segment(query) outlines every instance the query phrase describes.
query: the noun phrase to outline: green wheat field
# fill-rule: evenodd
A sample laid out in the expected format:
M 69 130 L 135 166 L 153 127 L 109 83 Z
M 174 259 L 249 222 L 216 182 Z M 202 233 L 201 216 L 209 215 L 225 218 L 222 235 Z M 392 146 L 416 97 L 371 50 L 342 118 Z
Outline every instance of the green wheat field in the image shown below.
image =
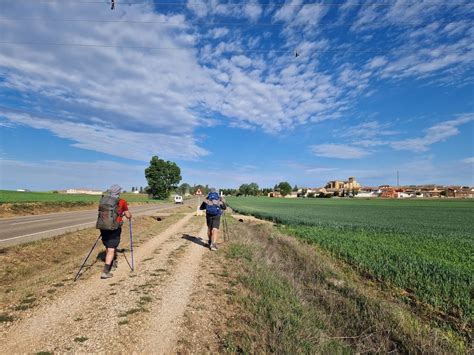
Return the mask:
M 98 203 L 100 199 L 101 195 L 73 194 L 69 194 L 49 192 L 20 192 L 16 191 L 0 190 L 0 204 L 5 203 L 23 203 L 46 202 L 48 203 L 53 202 L 69 202 L 74 203 L 83 202 Z M 125 193 L 120 196 L 129 202 L 157 202 L 157 200 L 150 199 L 147 194 L 141 194 Z
M 474 314 L 473 296 L 474 292 L 474 200 L 399 200 L 333 199 L 291 199 L 256 197 L 228 197 L 227 202 L 235 211 L 279 223 L 285 232 L 315 244 L 348 263 L 362 273 L 405 291 L 435 311 L 454 317 L 463 323 L 472 325 Z

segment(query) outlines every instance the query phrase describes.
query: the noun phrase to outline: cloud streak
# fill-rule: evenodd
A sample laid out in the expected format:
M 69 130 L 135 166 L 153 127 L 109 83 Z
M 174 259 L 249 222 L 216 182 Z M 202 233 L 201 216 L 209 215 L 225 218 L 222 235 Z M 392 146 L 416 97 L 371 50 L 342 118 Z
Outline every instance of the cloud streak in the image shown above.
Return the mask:
M 74 141 L 73 146 L 78 148 L 90 150 L 139 161 L 148 161 L 151 156 L 156 155 L 174 159 L 194 160 L 209 153 L 198 146 L 193 136 L 181 135 L 168 135 L 157 133 L 134 132 L 129 130 L 118 129 L 97 124 L 88 124 L 77 122 L 71 122 L 31 115 L 32 114 L 8 111 L 0 108 L 0 115 L 9 120 L 11 124 L 23 125 L 38 129 L 48 130 L 58 137 Z
M 430 146 L 437 143 L 445 141 L 450 138 L 459 134 L 459 126 L 466 124 L 474 120 L 474 114 L 465 114 L 455 119 L 438 123 L 428 128 L 424 136 L 416 138 L 412 138 L 390 142 L 391 147 L 397 150 L 407 150 L 417 152 L 424 152 L 428 151 Z
M 321 144 L 319 145 L 312 145 L 310 148 L 313 154 L 317 156 L 330 158 L 345 159 L 359 159 L 368 156 L 370 152 L 362 148 L 348 145 L 340 144 Z

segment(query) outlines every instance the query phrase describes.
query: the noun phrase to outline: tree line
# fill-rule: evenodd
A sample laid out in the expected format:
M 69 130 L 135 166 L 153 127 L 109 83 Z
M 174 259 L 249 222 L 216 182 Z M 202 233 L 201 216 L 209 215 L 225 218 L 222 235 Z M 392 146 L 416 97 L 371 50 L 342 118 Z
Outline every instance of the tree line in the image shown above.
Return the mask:
M 209 190 L 209 186 L 198 184 L 191 185 L 187 183 L 183 183 L 179 184 L 182 178 L 180 169 L 177 164 L 171 161 L 166 161 L 154 155 L 150 161 L 150 165 L 145 170 L 145 175 L 148 185 L 147 187 L 132 187 L 132 192 L 137 191 L 148 194 L 154 198 L 161 199 L 167 199 L 172 192 L 184 195 L 190 194 L 194 195 L 199 189 L 203 195 L 207 195 Z M 272 188 L 260 188 L 258 184 L 254 182 L 247 184 L 243 184 L 237 189 L 220 189 L 224 195 L 245 196 L 265 196 L 272 192 L 277 192 L 284 196 L 291 194 L 292 191 L 298 191 L 296 184 L 293 188 L 286 180 L 277 184 Z
M 257 183 L 243 184 L 237 189 L 224 189 L 220 190 L 226 195 L 243 196 L 266 196 L 272 192 L 279 192 L 283 197 L 292 193 L 298 191 L 298 187 L 296 185 L 292 188 L 290 184 L 286 180 L 277 184 L 272 188 L 260 188 Z

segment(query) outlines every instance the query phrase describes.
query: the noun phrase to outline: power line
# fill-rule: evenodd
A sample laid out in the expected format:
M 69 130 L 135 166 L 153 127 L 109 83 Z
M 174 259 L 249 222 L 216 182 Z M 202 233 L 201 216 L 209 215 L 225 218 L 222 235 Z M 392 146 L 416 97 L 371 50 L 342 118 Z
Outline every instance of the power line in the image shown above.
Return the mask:
M 42 18 L 0 17 L 0 21 L 22 21 L 26 22 L 30 21 L 61 22 L 88 22 L 128 24 L 150 24 L 164 26 L 185 26 L 189 25 L 196 26 L 215 26 L 258 27 L 260 26 L 267 27 L 295 26 L 287 23 L 282 23 L 262 22 L 258 23 L 244 22 L 190 22 L 186 23 L 182 22 L 156 21 L 119 20 L 95 19 L 66 19 Z M 322 21 L 317 24 L 318 26 L 323 25 L 326 27 L 336 27 L 344 25 L 334 21 L 328 22 Z M 436 20 L 437 23 L 452 23 L 450 22 L 469 20 L 468 18 L 453 18 L 448 20 Z M 397 25 L 415 25 L 423 23 L 423 21 L 406 21 L 402 22 L 397 22 Z M 386 25 L 388 22 L 371 22 L 370 25 Z
M 1 41 L 0 45 L 22 45 L 45 46 L 73 47 L 108 48 L 131 49 L 156 50 L 162 51 L 169 50 L 192 50 L 197 48 L 189 47 L 165 47 L 143 46 L 112 45 L 94 44 L 64 43 L 40 42 L 6 41 Z M 224 53 L 239 52 L 278 52 L 293 53 L 289 50 L 259 49 L 249 49 L 247 50 L 223 51 Z
M 190 0 L 187 2 L 174 2 L 152 1 L 134 1 L 130 0 L 124 1 L 119 1 L 115 0 L 115 6 L 126 5 L 135 5 L 146 4 L 166 6 L 187 6 L 190 4 L 201 6 L 243 6 L 247 5 L 262 6 L 287 7 L 316 6 L 378 6 L 390 6 L 394 5 L 394 2 L 380 2 L 376 1 L 370 2 L 303 2 L 299 4 L 286 3 L 258 2 L 238 2 L 234 3 L 232 2 L 212 4 L 205 1 L 194 1 Z M 73 4 L 100 4 L 104 5 L 108 3 L 104 1 L 87 0 L 83 1 L 44 0 L 20 0 L 26 2 L 28 1 L 56 3 L 57 2 Z M 474 3 L 468 2 L 450 2 L 433 2 L 432 4 L 428 3 L 426 5 L 432 5 L 445 6 L 449 5 L 462 6 L 472 6 Z M 419 4 L 416 0 L 411 2 L 406 2 L 403 4 L 410 5 Z M 5 0 L 0 0 L 1 1 L 7 1 Z
M 172 50 L 195 50 L 199 48 L 187 47 L 165 47 L 143 46 L 114 45 L 94 44 L 66 43 L 40 42 L 15 41 L 0 41 L 0 45 L 22 45 L 45 46 L 70 47 L 99 48 L 107 48 L 130 49 L 153 50 L 163 51 Z M 342 52 L 347 53 L 385 53 L 389 51 L 385 49 L 355 50 L 352 50 L 344 48 L 338 49 L 315 49 L 310 52 L 331 53 L 338 53 Z M 230 50 L 223 50 L 222 53 L 243 53 L 247 52 L 262 53 L 285 53 L 294 54 L 294 50 L 286 50 L 266 48 L 264 49 L 252 49 Z M 466 52 L 462 50 L 452 51 L 450 53 Z

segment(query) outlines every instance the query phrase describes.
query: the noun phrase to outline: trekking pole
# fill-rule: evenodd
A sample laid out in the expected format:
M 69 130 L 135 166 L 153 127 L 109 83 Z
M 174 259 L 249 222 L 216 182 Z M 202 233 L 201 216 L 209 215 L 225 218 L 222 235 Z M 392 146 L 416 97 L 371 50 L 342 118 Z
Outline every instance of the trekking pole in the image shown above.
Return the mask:
M 227 220 L 227 218 L 225 221 L 225 226 L 227 237 L 230 241 L 228 226 Z
M 129 219 L 129 223 L 130 237 L 130 241 L 131 259 L 131 268 L 133 272 L 134 270 L 134 263 L 133 246 L 132 229 L 132 221 L 133 220 Z
M 125 249 L 121 249 L 120 252 L 122 252 L 123 255 L 128 265 L 132 271 L 133 271 L 132 267 L 126 256 L 125 251 Z M 118 252 L 120 251 L 118 250 L 117 250 Z
M 92 252 L 95 248 L 97 243 L 101 237 L 101 235 L 99 235 L 99 236 L 95 242 L 92 248 L 84 260 L 81 266 L 74 279 L 74 281 L 77 281 L 84 266 L 90 256 Z
M 224 240 L 227 241 L 229 240 L 228 234 L 228 230 L 227 225 L 226 214 L 224 210 L 223 217 L 223 228 L 224 236 Z

